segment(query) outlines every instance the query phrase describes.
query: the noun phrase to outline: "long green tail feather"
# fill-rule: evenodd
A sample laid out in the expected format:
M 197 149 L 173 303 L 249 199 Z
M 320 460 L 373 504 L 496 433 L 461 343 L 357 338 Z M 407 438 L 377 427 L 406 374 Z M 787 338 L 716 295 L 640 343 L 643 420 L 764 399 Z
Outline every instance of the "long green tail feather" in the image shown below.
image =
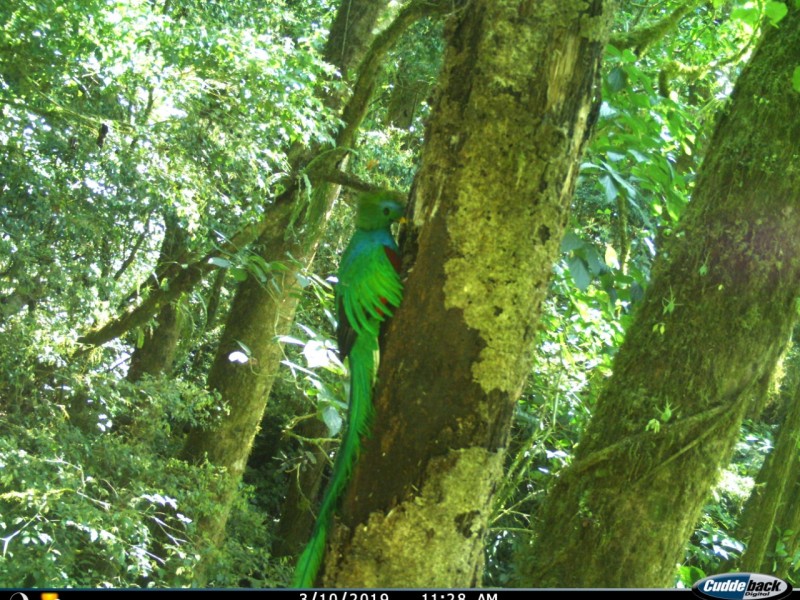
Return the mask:
M 375 354 L 378 348 L 377 338 L 369 335 L 358 335 L 349 356 L 349 363 L 351 380 L 347 428 L 337 454 L 332 475 L 319 510 L 316 522 L 309 542 L 298 560 L 292 587 L 297 588 L 306 588 L 313 587 L 320 566 L 324 557 L 327 535 L 338 500 L 348 481 L 361 448 L 361 437 L 369 433 L 369 427 L 372 414 L 371 392 L 375 368 Z

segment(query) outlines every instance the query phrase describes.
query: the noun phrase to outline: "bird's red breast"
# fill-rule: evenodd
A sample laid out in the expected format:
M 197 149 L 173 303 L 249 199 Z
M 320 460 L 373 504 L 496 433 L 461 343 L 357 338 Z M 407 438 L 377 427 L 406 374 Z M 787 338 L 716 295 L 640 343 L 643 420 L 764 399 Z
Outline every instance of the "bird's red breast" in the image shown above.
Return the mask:
M 401 268 L 401 258 L 398 252 L 392 248 L 388 246 L 384 246 L 384 250 L 386 254 L 394 268 L 397 273 L 399 273 Z

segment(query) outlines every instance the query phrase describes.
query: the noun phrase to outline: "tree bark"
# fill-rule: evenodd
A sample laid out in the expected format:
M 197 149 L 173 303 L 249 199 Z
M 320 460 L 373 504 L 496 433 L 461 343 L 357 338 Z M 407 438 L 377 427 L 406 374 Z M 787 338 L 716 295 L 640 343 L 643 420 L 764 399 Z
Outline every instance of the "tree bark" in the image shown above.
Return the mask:
M 798 481 L 798 444 L 800 440 L 800 381 L 797 381 L 793 395 L 787 401 L 787 409 L 779 431 L 774 450 L 766 459 L 758 477 L 757 483 L 743 511 L 738 531 L 740 539 L 746 540 L 747 547 L 737 566 L 740 571 L 772 573 L 782 561 L 773 553 L 783 533 L 788 530 L 796 530 L 797 521 L 790 518 L 795 509 L 792 500 Z M 788 553 L 791 558 L 794 549 L 789 547 Z
M 539 513 L 534 546 L 517 582 L 535 586 L 661 587 L 673 584 L 676 566 L 720 467 L 728 460 L 748 405 L 772 372 L 792 330 L 800 284 L 800 224 L 798 150 L 800 123 L 796 111 L 798 93 L 791 91 L 791 73 L 800 60 L 800 9 L 790 3 L 789 14 L 776 29 L 771 26 L 739 80 L 727 111 L 721 116 L 698 177 L 695 192 L 678 229 L 657 260 L 650 286 L 614 364 L 614 374 L 600 397 L 572 464 L 559 477 Z
M 212 464 L 223 468 L 224 483 L 219 486 L 220 492 L 213 513 L 198 519 L 198 531 L 206 537 L 210 546 L 221 545 L 230 508 L 238 489 L 279 363 L 283 356 L 282 349 L 276 338 L 289 332 L 301 288 L 296 277 L 300 266 L 293 262 L 286 264 L 286 270 L 272 273 L 270 282 L 263 284 L 251 276 L 237 289 L 208 379 L 208 388 L 217 391 L 228 411 L 212 430 L 195 429 L 190 432 L 183 450 L 183 458 L 198 462 L 206 459 Z M 292 224 L 292 204 L 284 203 L 267 230 L 261 243 L 253 250 L 269 261 L 284 258 L 293 245 L 285 236 Z M 247 350 L 248 360 L 244 363 L 230 361 L 231 352 Z M 195 585 L 204 584 L 205 566 L 200 566 L 195 576 Z M 295 259 L 308 256 L 295 245 Z M 319 187 L 312 194 L 320 195 Z
M 538 2 L 511 0 L 475 0 L 457 9 L 447 27 L 447 46 L 440 92 L 433 113 L 412 198 L 413 221 L 403 243 L 406 262 L 412 262 L 403 301 L 387 331 L 374 401 L 376 410 L 372 435 L 366 441 L 327 553 L 323 585 L 337 587 L 460 587 L 480 584 L 483 546 L 492 492 L 500 477 L 513 409 L 530 366 L 540 311 L 566 221 L 579 158 L 591 126 L 593 99 L 609 18 L 602 1 L 551 0 Z

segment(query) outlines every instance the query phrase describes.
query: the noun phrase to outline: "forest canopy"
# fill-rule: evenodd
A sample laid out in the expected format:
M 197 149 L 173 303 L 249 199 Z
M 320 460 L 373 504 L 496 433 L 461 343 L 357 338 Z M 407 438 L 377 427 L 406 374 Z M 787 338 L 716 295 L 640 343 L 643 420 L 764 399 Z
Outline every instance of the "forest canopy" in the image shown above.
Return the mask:
M 357 203 L 366 193 L 401 203 L 405 218 L 394 230 L 403 300 L 381 304 L 380 361 L 369 398 L 369 428 L 336 504 L 316 584 L 331 587 L 688 587 L 707 575 L 736 571 L 771 573 L 796 585 L 800 574 L 800 467 L 800 356 L 792 341 L 800 294 L 800 115 L 800 0 L 619 0 L 281 0 L 263 3 L 180 0 L 15 0 L 0 8 L 0 587 L 286 587 L 313 527 L 349 417 L 350 378 L 356 358 L 340 355 L 339 263 L 355 230 Z M 406 550 L 423 538 L 427 554 Z

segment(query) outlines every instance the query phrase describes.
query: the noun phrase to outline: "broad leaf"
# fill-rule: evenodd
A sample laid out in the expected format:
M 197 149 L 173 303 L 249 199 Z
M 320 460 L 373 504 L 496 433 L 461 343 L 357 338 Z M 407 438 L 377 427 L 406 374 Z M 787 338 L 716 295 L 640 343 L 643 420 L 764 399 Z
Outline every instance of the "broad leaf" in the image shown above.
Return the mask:
M 784 2 L 770 1 L 765 4 L 764 12 L 772 25 L 776 25 L 785 17 L 788 12 L 788 8 Z
M 564 236 L 562 240 L 560 249 L 562 253 L 569 252 L 581 247 L 585 244 L 574 231 L 568 231 Z
M 572 257 L 568 262 L 570 272 L 577 288 L 583 292 L 588 287 L 591 282 L 591 275 L 590 275 L 586 265 L 582 259 L 578 257 Z

